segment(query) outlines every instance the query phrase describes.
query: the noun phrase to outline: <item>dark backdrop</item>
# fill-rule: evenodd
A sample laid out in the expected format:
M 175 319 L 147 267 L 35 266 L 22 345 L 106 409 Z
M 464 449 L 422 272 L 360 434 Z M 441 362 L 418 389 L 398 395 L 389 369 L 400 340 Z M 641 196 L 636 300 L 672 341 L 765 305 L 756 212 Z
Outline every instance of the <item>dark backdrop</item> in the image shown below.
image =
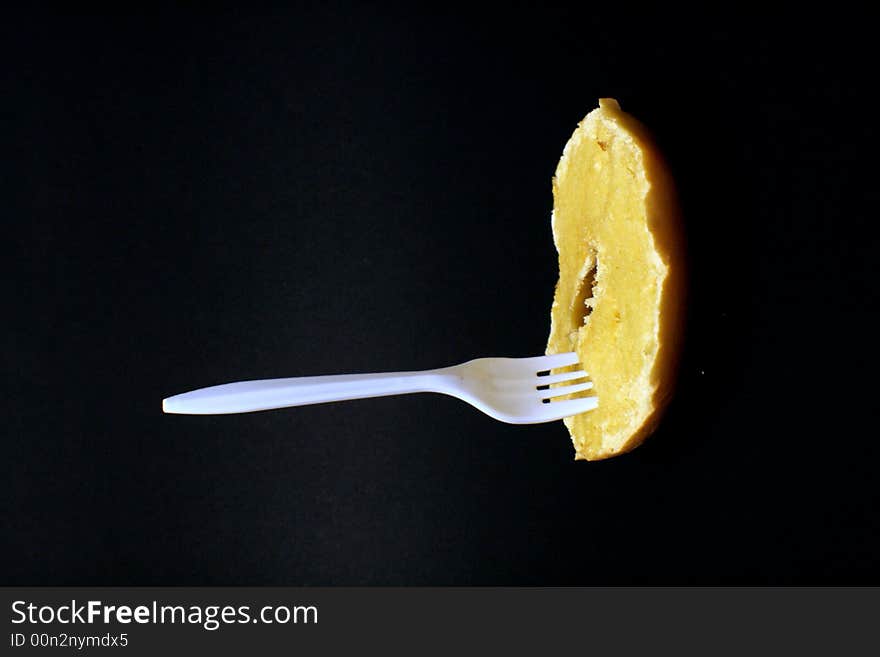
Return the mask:
M 411 9 L 323 4 L 282 10 L 5 14 L 2 23 L 2 154 L 4 257 L 3 584 L 502 584 L 878 582 L 877 442 L 872 368 L 876 349 L 876 179 L 870 42 L 861 16 L 799 17 L 799 23 L 733 16 L 604 15 L 534 7 Z M 576 462 L 564 425 L 505 426 L 450 398 L 419 395 L 219 417 L 163 416 L 161 398 L 193 388 L 239 379 L 435 367 L 487 355 L 527 356 L 544 352 L 557 267 L 550 231 L 551 175 L 570 132 L 601 96 L 612 96 L 654 131 L 680 183 L 693 269 L 689 335 L 677 397 L 659 431 L 638 451 L 603 463 Z

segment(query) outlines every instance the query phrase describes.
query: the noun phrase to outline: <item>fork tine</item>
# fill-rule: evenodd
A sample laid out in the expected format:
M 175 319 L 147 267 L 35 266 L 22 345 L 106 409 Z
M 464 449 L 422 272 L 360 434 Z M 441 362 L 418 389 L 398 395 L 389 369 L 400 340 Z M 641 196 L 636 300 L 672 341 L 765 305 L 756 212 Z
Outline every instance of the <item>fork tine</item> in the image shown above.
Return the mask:
M 555 384 L 578 379 L 587 377 L 588 373 L 582 370 L 576 370 L 578 371 L 567 372 L 559 374 L 543 376 L 537 379 L 538 385 L 542 386 Z
M 540 407 L 532 416 L 535 423 L 545 422 L 562 419 L 562 418 L 580 414 L 595 409 L 598 405 L 598 397 L 587 397 L 583 398 L 554 402 L 547 404 L 540 404 Z
M 586 382 L 584 383 L 538 391 L 542 399 L 553 398 L 576 393 L 591 389 L 593 388 L 593 382 Z
M 564 353 L 549 355 L 535 359 L 539 371 L 550 370 L 577 364 L 579 360 L 577 353 L 573 352 Z
M 500 378 L 525 380 L 534 378 L 541 372 L 578 364 L 578 357 L 576 353 L 571 353 L 521 358 L 508 358 L 504 357 L 476 359 L 462 365 L 469 367 L 476 367 L 478 372 L 481 367 L 491 376 Z

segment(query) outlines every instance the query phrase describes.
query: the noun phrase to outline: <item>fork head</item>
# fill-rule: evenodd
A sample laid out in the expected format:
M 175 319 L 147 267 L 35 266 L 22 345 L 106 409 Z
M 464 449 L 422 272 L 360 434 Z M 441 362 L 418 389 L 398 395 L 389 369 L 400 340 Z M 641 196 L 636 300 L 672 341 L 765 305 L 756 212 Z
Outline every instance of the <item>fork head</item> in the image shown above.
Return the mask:
M 587 380 L 588 374 L 580 368 L 578 355 L 572 352 L 546 356 L 526 358 L 483 358 L 470 361 L 454 368 L 460 377 L 461 394 L 456 395 L 497 420 L 515 424 L 527 424 L 548 422 L 579 414 L 597 408 L 598 397 L 581 395 L 585 391 L 592 389 L 593 383 Z

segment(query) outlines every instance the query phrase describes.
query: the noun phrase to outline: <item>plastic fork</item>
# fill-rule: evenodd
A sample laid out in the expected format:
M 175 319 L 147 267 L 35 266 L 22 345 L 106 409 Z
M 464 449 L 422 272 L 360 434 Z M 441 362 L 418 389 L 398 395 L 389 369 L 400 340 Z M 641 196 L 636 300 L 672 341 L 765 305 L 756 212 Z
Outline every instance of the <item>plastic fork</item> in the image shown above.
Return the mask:
M 553 374 L 552 370 L 578 365 L 577 353 L 563 353 L 554 355 L 526 358 L 482 358 L 449 367 L 425 371 L 335 375 L 246 381 L 213 386 L 176 395 L 163 400 L 163 412 L 179 414 L 232 414 L 330 402 L 412 393 L 431 392 L 450 395 L 466 402 L 499 421 L 515 424 L 533 424 L 553 421 L 592 410 L 599 404 L 596 396 L 562 399 L 592 389 L 591 381 L 576 382 L 589 376 L 581 369 Z

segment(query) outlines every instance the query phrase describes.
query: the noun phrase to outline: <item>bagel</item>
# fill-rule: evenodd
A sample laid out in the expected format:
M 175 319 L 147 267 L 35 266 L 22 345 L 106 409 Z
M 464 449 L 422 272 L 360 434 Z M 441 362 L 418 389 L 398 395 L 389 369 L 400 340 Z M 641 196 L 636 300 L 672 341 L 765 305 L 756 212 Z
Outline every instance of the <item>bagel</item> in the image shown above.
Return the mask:
M 574 447 L 576 459 L 599 460 L 627 452 L 642 443 L 655 429 L 672 395 L 683 335 L 685 304 L 685 250 L 680 212 L 672 177 L 657 147 L 644 126 L 622 110 L 615 99 L 600 99 L 599 106 L 582 120 L 566 144 L 553 179 L 552 234 L 558 255 L 559 275 L 551 311 L 551 326 L 546 352 L 550 354 L 575 351 L 594 386 L 592 393 L 599 397 L 598 409 L 565 419 Z

